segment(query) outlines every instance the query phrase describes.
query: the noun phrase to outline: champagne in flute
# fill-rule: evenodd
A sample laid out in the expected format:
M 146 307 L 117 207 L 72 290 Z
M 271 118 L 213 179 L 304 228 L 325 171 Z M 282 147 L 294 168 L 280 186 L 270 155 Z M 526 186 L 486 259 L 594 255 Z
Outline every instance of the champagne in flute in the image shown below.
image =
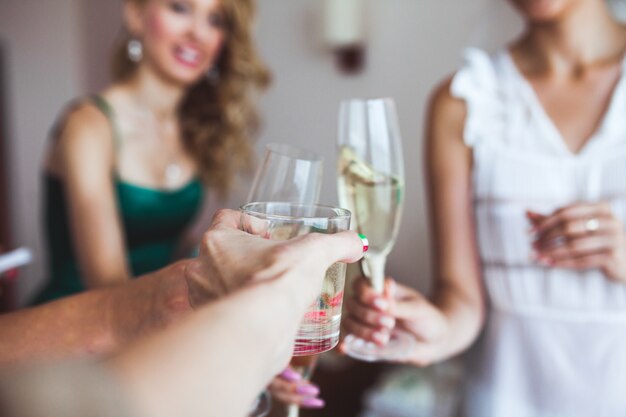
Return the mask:
M 365 257 L 366 272 L 370 279 L 372 285 L 378 292 L 382 292 L 384 284 L 384 260 L 394 245 L 400 223 L 404 190 L 404 183 L 401 177 L 395 175 L 382 173 L 378 171 L 357 156 L 349 146 L 342 146 L 339 153 L 338 174 L 338 191 L 340 206 L 347 208 L 352 212 L 354 224 L 359 233 L 368 235 L 369 249 Z
M 339 129 L 338 194 L 341 207 L 347 208 L 352 212 L 353 226 L 358 232 L 367 235 L 370 248 L 361 262 L 363 272 L 374 289 L 379 293 L 383 293 L 385 278 L 385 266 L 386 258 L 393 246 L 399 229 L 404 193 L 403 159 L 399 128 L 394 104 L 391 99 L 375 99 L 363 100 L 356 99 L 343 101 L 340 108 Z M 348 334 L 345 340 L 346 352 L 349 356 L 366 361 L 393 360 L 405 354 L 410 347 L 411 339 L 409 335 L 394 328 L 387 344 L 383 347 Z

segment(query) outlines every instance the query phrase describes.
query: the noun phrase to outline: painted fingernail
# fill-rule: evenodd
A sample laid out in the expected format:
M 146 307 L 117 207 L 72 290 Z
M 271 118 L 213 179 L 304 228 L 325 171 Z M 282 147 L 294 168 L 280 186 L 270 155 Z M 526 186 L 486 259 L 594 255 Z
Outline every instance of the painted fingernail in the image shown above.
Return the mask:
M 389 340 L 389 334 L 385 333 L 377 332 L 373 334 L 373 336 L 374 340 L 381 344 L 387 344 Z
M 299 373 L 291 369 L 288 368 L 281 372 L 279 376 L 286 380 L 292 382 L 301 381 L 302 377 Z
M 380 310 L 385 311 L 389 308 L 389 304 L 388 301 L 382 298 L 375 298 L 373 301 L 374 306 Z
M 387 316 L 383 316 L 379 318 L 379 324 L 387 328 L 392 329 L 395 325 L 395 319 L 392 317 Z
M 362 234 L 358 234 L 359 238 L 362 240 L 363 248 L 363 252 L 367 252 L 369 248 L 369 242 L 367 237 L 366 236 Z
M 305 395 L 316 396 L 320 393 L 320 389 L 316 386 L 315 385 L 305 384 L 306 385 L 301 385 L 296 388 L 296 392 L 299 394 Z
M 321 408 L 325 406 L 325 402 L 321 399 L 317 398 L 307 398 L 300 403 L 301 406 L 311 408 Z

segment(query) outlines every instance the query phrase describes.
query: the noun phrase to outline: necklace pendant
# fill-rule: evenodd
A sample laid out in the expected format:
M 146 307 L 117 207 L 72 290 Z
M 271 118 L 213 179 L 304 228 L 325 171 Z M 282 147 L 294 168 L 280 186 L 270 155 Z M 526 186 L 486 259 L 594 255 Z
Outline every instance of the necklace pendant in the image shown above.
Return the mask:
M 166 167 L 165 172 L 165 181 L 168 187 L 170 187 L 177 184 L 182 174 L 182 168 L 178 164 L 172 163 Z

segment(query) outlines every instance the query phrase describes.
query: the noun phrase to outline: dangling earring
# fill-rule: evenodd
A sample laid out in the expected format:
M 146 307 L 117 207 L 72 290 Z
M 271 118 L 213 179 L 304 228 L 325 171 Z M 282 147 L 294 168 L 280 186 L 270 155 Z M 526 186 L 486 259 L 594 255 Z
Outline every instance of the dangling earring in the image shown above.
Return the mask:
M 135 39 L 130 39 L 127 45 L 127 49 L 128 57 L 132 62 L 137 63 L 141 61 L 143 57 L 143 48 L 142 44 L 139 40 Z
M 207 80 L 210 84 L 216 84 L 219 82 L 220 78 L 220 73 L 219 69 L 217 65 L 216 65 L 206 72 L 205 76 Z

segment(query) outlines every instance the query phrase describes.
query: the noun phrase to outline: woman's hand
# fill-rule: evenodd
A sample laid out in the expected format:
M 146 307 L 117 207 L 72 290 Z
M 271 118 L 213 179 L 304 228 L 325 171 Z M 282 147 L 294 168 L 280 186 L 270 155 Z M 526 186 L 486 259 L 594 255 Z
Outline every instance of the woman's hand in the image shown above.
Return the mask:
M 319 387 L 303 378 L 294 368 L 289 367 L 280 374 L 276 376 L 268 388 L 274 398 L 287 405 L 294 404 L 302 408 L 323 408 L 325 404 L 323 400 L 317 397 L 320 392 Z
M 537 237 L 533 244 L 537 261 L 548 266 L 577 269 L 598 268 L 610 279 L 626 283 L 626 237 L 623 223 L 615 217 L 608 203 L 580 203 L 561 208 L 548 215 L 544 215 L 530 211 L 526 212 Z
M 407 351 L 405 356 L 398 359 L 399 362 L 409 363 L 419 366 L 424 366 L 441 359 L 438 347 L 445 342 L 449 332 L 447 320 L 437 307 L 415 290 L 406 286 L 399 284 L 387 277 L 383 294 L 377 294 L 364 277 L 355 281 L 353 297 L 346 300 L 346 309 L 343 324 L 347 333 L 382 346 L 387 343 L 394 329 L 400 329 L 410 334 L 415 340 L 413 346 Z M 345 348 L 342 343 L 340 349 L 345 352 Z
M 362 242 L 354 232 L 344 232 L 328 235 L 313 233 L 285 241 L 273 241 L 238 229 L 241 213 L 233 210 L 219 210 L 215 215 L 211 226 L 203 236 L 198 257 L 193 260 L 187 261 L 184 274 L 188 287 L 190 305 L 196 307 L 207 301 L 221 297 L 250 283 L 273 279 L 280 276 L 292 275 L 298 277 L 301 272 L 305 276 L 323 276 L 326 265 L 320 260 L 335 257 L 339 246 L 344 253 L 347 249 L 357 253 L 359 256 L 340 260 L 344 262 L 354 262 L 362 258 L 363 248 Z M 300 284 L 300 294 L 312 294 L 319 290 L 322 282 L 312 279 Z

